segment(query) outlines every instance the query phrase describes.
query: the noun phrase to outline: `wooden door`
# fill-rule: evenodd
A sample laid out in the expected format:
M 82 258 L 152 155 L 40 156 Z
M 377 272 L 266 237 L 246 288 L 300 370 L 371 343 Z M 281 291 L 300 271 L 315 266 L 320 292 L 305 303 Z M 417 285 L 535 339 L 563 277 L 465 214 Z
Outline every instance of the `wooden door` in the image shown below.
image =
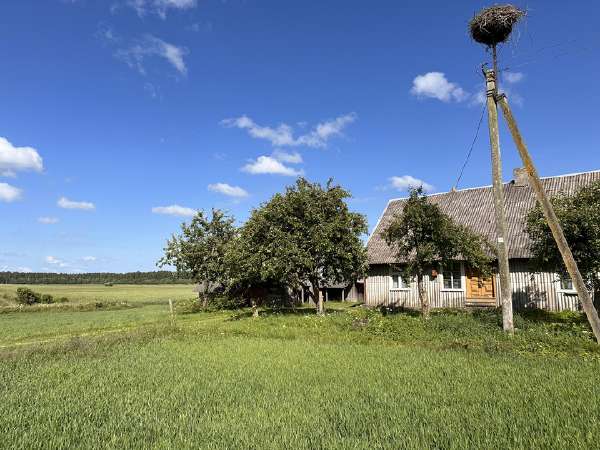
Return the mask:
M 492 276 L 488 278 L 483 278 L 479 272 L 472 269 L 467 269 L 466 273 L 467 285 L 467 298 L 472 299 L 491 300 L 495 299 L 495 286 L 494 277 Z

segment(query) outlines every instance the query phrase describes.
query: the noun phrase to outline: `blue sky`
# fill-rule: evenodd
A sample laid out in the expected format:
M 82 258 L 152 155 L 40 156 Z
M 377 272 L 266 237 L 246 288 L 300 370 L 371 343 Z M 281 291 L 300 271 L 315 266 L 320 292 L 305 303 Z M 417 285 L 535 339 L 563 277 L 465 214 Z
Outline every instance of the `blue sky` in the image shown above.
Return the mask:
M 166 239 L 193 210 L 216 207 L 228 210 L 242 223 L 252 209 L 292 182 L 298 173 L 322 183 L 332 177 L 352 192 L 351 208 L 367 215 L 371 230 L 388 199 L 405 195 L 407 186 L 419 179 L 436 192 L 452 188 L 470 145 L 481 113 L 482 80 L 479 66 L 490 57 L 467 37 L 467 21 L 487 1 L 400 1 L 162 0 L 6 0 L 0 7 L 0 54 L 4 63 L 0 78 L 0 270 L 67 271 L 116 271 L 153 270 Z M 600 169 L 600 123 L 596 109 L 600 95 L 592 83 L 600 78 L 600 3 L 591 0 L 574 3 L 534 0 L 524 4 L 530 15 L 515 39 L 500 50 L 503 82 L 542 176 Z M 487 185 L 491 179 L 486 121 L 459 187 Z M 520 161 L 503 126 L 501 141 L 506 181 Z

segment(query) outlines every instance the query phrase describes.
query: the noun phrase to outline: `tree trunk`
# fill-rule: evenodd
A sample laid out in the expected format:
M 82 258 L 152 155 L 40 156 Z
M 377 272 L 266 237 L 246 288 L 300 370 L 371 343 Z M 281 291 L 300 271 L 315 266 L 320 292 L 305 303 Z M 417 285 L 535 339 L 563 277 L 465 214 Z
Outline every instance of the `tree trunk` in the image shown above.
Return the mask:
M 207 282 L 206 281 L 204 287 L 203 292 L 202 305 L 203 309 L 207 309 L 208 305 L 209 284 L 208 282 Z
M 428 295 L 427 291 L 425 290 L 423 278 L 423 274 L 418 274 L 417 277 L 418 291 L 422 309 L 422 316 L 425 320 L 430 318 L 430 307 Z
M 318 280 L 314 280 L 310 283 L 312 284 L 312 288 L 313 298 L 315 302 L 316 306 L 317 314 L 324 314 L 324 308 L 322 295 L 320 293 Z

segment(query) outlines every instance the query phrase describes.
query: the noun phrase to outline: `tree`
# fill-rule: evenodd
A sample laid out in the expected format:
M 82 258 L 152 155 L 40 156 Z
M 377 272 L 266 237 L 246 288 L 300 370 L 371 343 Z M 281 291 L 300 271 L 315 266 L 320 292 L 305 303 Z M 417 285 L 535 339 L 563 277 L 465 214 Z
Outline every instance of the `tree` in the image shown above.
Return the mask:
M 209 292 L 214 285 L 225 285 L 227 281 L 227 272 L 225 264 L 225 255 L 227 246 L 236 235 L 237 231 L 234 225 L 234 218 L 217 209 L 213 209 L 211 219 L 207 217 L 203 211 L 199 211 L 192 219 L 189 225 L 185 222 L 181 226 L 181 235 L 172 235 L 164 249 L 164 256 L 156 263 L 160 267 L 168 265 L 174 266 L 179 274 L 201 284 L 203 288 L 203 307 L 207 306 Z
M 572 195 L 558 195 L 551 200 L 556 214 L 580 271 L 590 290 L 600 288 L 600 282 L 598 275 L 600 271 L 600 181 L 580 189 Z M 528 214 L 526 224 L 526 230 L 530 240 L 530 249 L 533 255 L 532 263 L 537 269 L 557 272 L 565 280 L 570 279 L 560 253 L 539 205 L 536 205 Z
M 366 219 L 362 215 L 350 212 L 345 201 L 350 196 L 349 192 L 329 180 L 325 187 L 317 183 L 312 183 L 300 177 L 294 186 L 288 187 L 284 193 L 274 195 L 271 200 L 252 211 L 251 216 L 241 229 L 239 237 L 230 250 L 229 265 L 236 268 L 237 280 L 243 278 L 246 284 L 275 283 L 299 290 L 307 281 L 311 287 L 310 295 L 317 306 L 318 313 L 324 313 L 323 299 L 319 294 L 321 286 L 328 283 L 352 281 L 364 275 L 366 267 L 366 253 L 361 237 L 367 230 Z
M 384 230 L 382 234 L 388 245 L 395 249 L 403 274 L 406 278 L 417 279 L 419 297 L 422 307 L 422 314 L 424 318 L 429 318 L 430 308 L 428 295 L 424 287 L 424 278 L 426 273 L 439 265 L 444 266 L 459 258 L 475 270 L 479 271 L 484 276 L 489 276 L 491 272 L 491 260 L 485 248 L 491 248 L 485 239 L 463 226 L 454 223 L 451 218 L 442 212 L 437 205 L 431 204 L 421 188 L 410 190 L 410 196 L 405 202 L 401 213 L 393 218 L 391 222 Z

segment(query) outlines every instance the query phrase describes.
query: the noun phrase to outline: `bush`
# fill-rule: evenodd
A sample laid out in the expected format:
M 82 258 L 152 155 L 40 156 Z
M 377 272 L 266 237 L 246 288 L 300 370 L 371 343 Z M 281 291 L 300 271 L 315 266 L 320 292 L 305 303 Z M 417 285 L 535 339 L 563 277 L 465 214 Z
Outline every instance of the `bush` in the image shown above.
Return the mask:
M 68 298 L 63 296 L 64 297 L 59 297 L 55 299 L 55 302 L 58 303 L 65 303 L 69 301 Z
M 17 303 L 24 305 L 31 305 L 35 303 L 40 303 L 41 299 L 41 295 L 28 288 L 21 287 L 16 290 L 17 297 L 16 299 Z
M 187 314 L 196 313 L 204 310 L 201 301 L 197 297 L 189 299 L 183 300 L 177 300 L 175 303 L 175 309 L 176 313 L 181 314 Z
M 248 306 L 242 299 L 235 297 L 224 295 L 211 295 L 206 308 L 204 308 L 202 299 L 196 297 L 184 300 L 177 300 L 175 303 L 175 309 L 178 314 L 185 314 L 196 313 L 205 311 L 236 310 Z
M 224 295 L 219 296 L 214 296 L 210 298 L 209 303 L 209 308 L 216 310 L 234 310 L 242 308 L 247 305 L 243 299 L 236 297 Z
M 48 294 L 42 294 L 40 299 L 40 303 L 46 304 L 50 304 L 54 303 L 54 299 L 52 295 Z

